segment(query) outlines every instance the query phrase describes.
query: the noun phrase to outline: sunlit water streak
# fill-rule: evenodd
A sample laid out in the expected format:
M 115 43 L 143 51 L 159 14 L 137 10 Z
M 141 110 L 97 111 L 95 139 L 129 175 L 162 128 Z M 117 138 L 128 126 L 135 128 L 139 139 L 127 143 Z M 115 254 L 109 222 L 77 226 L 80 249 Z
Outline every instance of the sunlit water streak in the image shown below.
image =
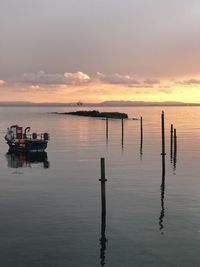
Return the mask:
M 2 266 L 98 266 L 103 263 L 107 266 L 200 266 L 200 257 L 198 249 L 200 242 L 200 196 L 199 191 L 200 181 L 199 177 L 200 169 L 200 107 L 175 107 L 99 108 L 100 111 L 120 111 L 128 113 L 130 118 L 143 116 L 143 140 L 140 139 L 140 120 L 130 120 L 124 121 L 124 139 L 122 144 L 121 133 L 121 122 L 117 120 L 109 120 L 108 140 L 106 140 L 106 121 L 101 119 L 49 114 L 50 111 L 62 111 L 73 110 L 77 108 L 13 108 L 0 108 L 0 166 L 1 170 L 0 183 L 0 208 L 1 212 L 0 229 L 0 262 Z M 35 132 L 49 132 L 51 136 L 47 151 L 47 160 L 49 165 L 45 167 L 43 161 L 30 163 L 25 159 L 15 158 L 10 165 L 10 157 L 6 155 L 7 147 L 3 139 L 6 128 L 12 124 L 17 124 L 24 126 L 30 126 Z M 100 157 L 105 157 L 106 163 L 106 173 L 107 206 L 106 229 L 102 226 L 100 200 Z M 163 109 L 165 113 L 165 130 L 166 142 L 165 175 L 163 178 L 161 150 L 161 123 L 160 116 Z M 170 157 L 170 127 L 172 123 L 177 130 L 177 154 Z

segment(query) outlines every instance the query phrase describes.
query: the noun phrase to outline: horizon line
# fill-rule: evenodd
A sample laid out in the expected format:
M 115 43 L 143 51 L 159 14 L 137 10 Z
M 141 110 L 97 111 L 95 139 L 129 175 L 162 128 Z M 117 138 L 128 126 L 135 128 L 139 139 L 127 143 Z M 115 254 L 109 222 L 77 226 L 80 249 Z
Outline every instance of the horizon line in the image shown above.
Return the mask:
M 176 101 L 139 101 L 113 100 L 109 100 L 111 101 L 96 102 L 82 103 L 80 106 L 80 101 L 76 102 L 39 102 L 19 101 L 0 101 L 0 106 L 69 106 L 76 106 L 80 107 L 89 106 L 134 106 L 132 107 L 141 106 L 200 106 L 200 103 L 192 103 Z

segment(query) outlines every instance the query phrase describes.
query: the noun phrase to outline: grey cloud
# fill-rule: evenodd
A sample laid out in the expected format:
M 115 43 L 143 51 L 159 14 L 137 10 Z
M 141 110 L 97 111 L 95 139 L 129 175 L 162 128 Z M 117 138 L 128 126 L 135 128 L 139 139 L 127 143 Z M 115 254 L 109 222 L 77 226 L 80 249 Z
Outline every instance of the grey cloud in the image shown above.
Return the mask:
M 86 74 L 82 72 L 78 72 L 72 73 L 65 72 L 63 75 L 58 73 L 54 74 L 45 73 L 44 71 L 40 71 L 36 73 L 24 73 L 23 76 L 23 81 L 24 83 L 37 84 L 46 84 L 50 85 L 54 84 L 54 85 L 58 84 L 75 85 L 80 84 L 87 83 L 90 81 L 90 77 Z
M 115 84 L 125 84 L 129 85 L 134 84 L 139 84 L 141 83 L 137 80 L 127 75 L 121 75 L 117 73 L 113 74 L 106 75 L 102 73 L 98 72 L 97 75 L 99 80 L 106 83 Z
M 145 84 L 152 85 L 156 84 L 160 84 L 160 80 L 151 78 L 147 78 L 142 82 Z
M 108 75 L 98 72 L 97 75 L 98 79 L 102 82 L 108 83 L 111 84 L 123 84 L 132 87 L 148 87 L 150 88 L 154 86 L 152 85 L 157 85 L 161 83 L 162 82 L 158 79 L 152 78 L 146 78 L 142 80 L 137 79 L 132 77 L 128 75 L 123 75 L 116 73 L 112 74 L 108 74 Z
M 176 83 L 183 85 L 200 85 L 200 79 L 188 79 L 190 80 L 179 81 Z

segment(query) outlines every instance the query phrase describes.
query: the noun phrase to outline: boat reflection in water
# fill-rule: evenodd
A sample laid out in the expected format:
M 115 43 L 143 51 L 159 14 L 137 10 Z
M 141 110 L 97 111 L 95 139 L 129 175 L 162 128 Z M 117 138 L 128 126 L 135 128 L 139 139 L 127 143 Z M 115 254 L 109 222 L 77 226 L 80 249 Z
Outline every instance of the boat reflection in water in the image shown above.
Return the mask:
M 20 153 L 12 152 L 8 151 L 8 152 L 6 155 L 6 156 L 8 163 L 8 167 L 13 168 L 32 167 L 33 164 L 39 164 L 44 168 L 49 168 L 50 166 L 50 164 L 48 160 L 47 153 L 43 151 L 44 152 L 24 153 Z

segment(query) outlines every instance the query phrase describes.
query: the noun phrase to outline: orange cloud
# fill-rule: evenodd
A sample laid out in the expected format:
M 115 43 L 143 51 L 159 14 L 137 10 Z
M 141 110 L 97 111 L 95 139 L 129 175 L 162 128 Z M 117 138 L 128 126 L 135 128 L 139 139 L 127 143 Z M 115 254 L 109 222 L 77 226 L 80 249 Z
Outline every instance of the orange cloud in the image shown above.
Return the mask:
M 0 80 L 0 86 L 4 85 L 5 83 L 5 81 L 4 80 Z
M 82 83 L 89 82 L 91 80 L 89 76 L 89 75 L 86 74 L 82 72 L 70 73 L 66 72 L 65 71 L 64 76 L 68 82 L 68 83 L 72 84 L 71 83 L 73 84 L 74 83 Z

